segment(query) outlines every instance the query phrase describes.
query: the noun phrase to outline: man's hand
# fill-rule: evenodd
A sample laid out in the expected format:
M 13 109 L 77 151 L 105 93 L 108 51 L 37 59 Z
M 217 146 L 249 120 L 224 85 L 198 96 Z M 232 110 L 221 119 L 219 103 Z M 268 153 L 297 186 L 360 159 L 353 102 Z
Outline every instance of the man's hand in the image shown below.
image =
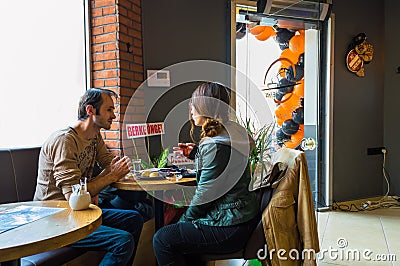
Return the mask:
M 130 172 L 130 168 L 132 168 L 132 164 L 131 160 L 128 156 L 124 156 L 123 158 L 118 157 L 114 157 L 110 165 L 110 173 L 113 178 L 113 182 L 117 181 L 122 178 Z
M 99 196 L 97 195 L 93 196 L 95 197 L 91 197 L 91 203 L 95 205 L 98 205 L 99 201 L 98 200 Z

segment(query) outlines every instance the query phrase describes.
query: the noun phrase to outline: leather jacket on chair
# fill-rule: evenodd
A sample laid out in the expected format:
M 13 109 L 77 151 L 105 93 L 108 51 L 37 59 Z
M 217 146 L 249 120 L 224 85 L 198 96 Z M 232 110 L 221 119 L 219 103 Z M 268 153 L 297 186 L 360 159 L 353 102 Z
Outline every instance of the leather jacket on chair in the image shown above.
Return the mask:
M 319 251 L 319 244 L 316 220 L 307 164 L 304 153 L 292 149 L 282 148 L 274 154 L 272 161 L 272 166 L 265 178 L 258 183 L 258 187 L 271 186 L 275 189 L 271 200 L 262 214 L 262 218 L 265 236 L 267 242 L 269 257 L 274 265 L 284 266 L 291 265 L 316 265 L 316 255 Z

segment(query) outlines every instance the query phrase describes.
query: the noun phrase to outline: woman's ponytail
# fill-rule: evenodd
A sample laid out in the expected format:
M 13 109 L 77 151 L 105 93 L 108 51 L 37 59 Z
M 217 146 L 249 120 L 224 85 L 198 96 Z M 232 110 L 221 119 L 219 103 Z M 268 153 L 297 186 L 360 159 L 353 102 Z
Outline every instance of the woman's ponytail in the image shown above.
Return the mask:
M 212 137 L 216 136 L 220 134 L 223 128 L 221 122 L 216 119 L 210 118 L 206 118 L 206 121 L 203 123 L 202 128 L 201 138 L 206 137 Z

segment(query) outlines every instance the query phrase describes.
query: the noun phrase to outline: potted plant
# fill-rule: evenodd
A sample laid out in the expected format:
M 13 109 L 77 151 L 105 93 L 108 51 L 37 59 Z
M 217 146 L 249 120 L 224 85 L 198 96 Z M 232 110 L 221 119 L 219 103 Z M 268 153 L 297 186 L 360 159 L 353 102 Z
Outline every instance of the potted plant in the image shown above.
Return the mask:
M 268 169 L 271 155 L 275 148 L 272 146 L 273 140 L 273 134 L 275 126 L 274 122 L 267 124 L 265 124 L 257 128 L 254 123 L 250 119 L 246 119 L 246 121 L 242 121 L 247 131 L 253 138 L 255 142 L 256 146 L 252 151 L 249 158 L 251 167 L 251 171 L 253 179 L 256 179 L 264 176 Z

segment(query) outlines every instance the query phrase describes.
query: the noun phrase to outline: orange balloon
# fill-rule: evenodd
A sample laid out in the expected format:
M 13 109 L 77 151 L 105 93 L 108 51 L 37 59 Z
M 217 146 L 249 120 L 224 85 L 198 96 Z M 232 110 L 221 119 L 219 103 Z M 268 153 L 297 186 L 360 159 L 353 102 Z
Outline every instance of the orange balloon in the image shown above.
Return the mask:
M 295 54 L 299 55 L 302 53 L 304 53 L 305 46 L 304 35 L 296 35 L 292 37 L 289 42 L 289 49 Z
M 292 112 L 290 112 L 281 104 L 276 108 L 275 113 L 276 121 L 279 126 L 282 126 L 282 124 L 285 120 L 293 118 L 292 117 Z
M 304 77 L 303 79 L 297 82 L 297 83 L 301 83 L 299 84 L 294 86 L 293 93 L 301 97 L 304 97 Z
M 281 99 L 283 100 L 287 99 L 290 95 L 290 98 L 286 101 L 280 104 L 279 105 L 275 110 L 275 115 L 278 126 L 282 126 L 282 124 L 285 120 L 293 118 L 292 117 L 292 112 L 297 109 L 300 105 L 300 96 L 293 94 L 288 93 Z
M 299 125 L 299 129 L 298 130 L 295 134 L 291 135 L 291 139 L 288 141 L 284 143 L 284 145 L 285 147 L 294 149 L 295 148 L 301 143 L 301 141 L 304 137 L 304 125 Z
M 287 49 L 286 49 L 284 50 L 283 50 L 280 56 L 280 58 L 286 58 L 290 60 L 292 64 L 297 64 L 298 60 L 298 55 L 294 54 L 291 50 Z M 282 66 L 285 66 L 283 67 L 287 68 L 292 65 L 289 62 L 285 61 L 281 61 Z
M 264 30 L 266 27 L 267 26 L 262 26 L 258 25 L 254 27 L 249 30 L 250 33 L 254 35 L 257 35 L 264 31 Z
M 270 26 L 266 26 L 264 30 L 264 31 L 259 34 L 255 36 L 258 40 L 263 41 L 267 40 L 268 39 L 272 36 L 275 36 L 276 34 L 275 30 L 271 27 Z

